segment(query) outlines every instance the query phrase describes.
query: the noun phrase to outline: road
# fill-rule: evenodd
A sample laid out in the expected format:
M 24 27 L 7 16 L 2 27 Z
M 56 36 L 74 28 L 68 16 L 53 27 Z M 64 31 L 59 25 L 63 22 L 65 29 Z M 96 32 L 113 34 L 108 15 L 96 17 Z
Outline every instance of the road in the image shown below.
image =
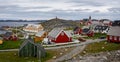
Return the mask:
M 75 44 L 70 46 L 78 46 L 76 48 L 64 55 L 59 58 L 58 58 L 52 61 L 55 62 L 61 62 L 65 60 L 68 60 L 72 58 L 78 54 L 83 51 L 87 44 L 95 42 L 99 42 L 104 40 L 97 39 L 95 40 L 87 40 L 87 41 L 80 44 Z
M 92 40 L 88 39 L 90 40 L 86 40 L 86 42 L 83 42 L 76 44 L 67 45 L 61 46 L 49 47 L 45 48 L 46 50 L 53 49 L 63 48 L 76 46 L 86 45 L 94 42 L 98 42 L 106 40 L 107 39 L 98 39 Z
M 53 62 L 60 62 L 66 60 L 68 60 L 72 58 L 78 54 L 83 51 L 86 46 L 87 45 L 83 45 L 79 46 L 74 49 L 70 52 L 64 55 L 59 58 L 58 57 L 55 61 L 54 59 Z
M 106 40 L 107 39 L 97 39 L 93 40 L 86 40 L 86 42 L 82 42 L 77 44 L 66 45 L 62 46 L 48 47 L 44 48 L 47 50 L 56 49 L 69 47 L 77 46 L 86 45 L 94 42 L 98 42 Z M 18 49 L 9 49 L 5 50 L 0 50 L 0 52 L 5 51 L 18 51 Z

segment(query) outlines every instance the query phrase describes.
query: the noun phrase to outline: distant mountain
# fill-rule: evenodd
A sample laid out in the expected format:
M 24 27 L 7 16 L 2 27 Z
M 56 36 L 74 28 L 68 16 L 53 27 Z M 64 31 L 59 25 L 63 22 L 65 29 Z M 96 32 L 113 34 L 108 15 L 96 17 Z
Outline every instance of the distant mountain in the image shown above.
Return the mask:
M 43 22 L 47 20 L 45 20 L 0 20 L 0 22 Z
M 79 22 L 77 21 L 67 20 L 56 18 L 52 18 L 54 19 L 51 19 L 47 21 L 41 23 L 45 29 L 46 30 L 50 31 L 51 30 L 54 28 L 73 28 L 77 26 L 79 26 Z

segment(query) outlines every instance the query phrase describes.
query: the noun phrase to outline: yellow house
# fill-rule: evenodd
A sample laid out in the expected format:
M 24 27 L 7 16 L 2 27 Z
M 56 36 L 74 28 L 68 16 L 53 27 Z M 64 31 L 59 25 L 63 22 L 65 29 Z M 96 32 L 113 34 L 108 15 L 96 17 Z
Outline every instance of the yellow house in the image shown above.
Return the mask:
M 47 36 L 47 32 L 46 32 L 42 30 L 43 31 L 39 31 L 35 36 L 35 40 L 34 38 L 35 42 L 43 41 L 42 40 Z
M 4 41 L 0 40 L 0 44 L 3 44 L 3 42 Z

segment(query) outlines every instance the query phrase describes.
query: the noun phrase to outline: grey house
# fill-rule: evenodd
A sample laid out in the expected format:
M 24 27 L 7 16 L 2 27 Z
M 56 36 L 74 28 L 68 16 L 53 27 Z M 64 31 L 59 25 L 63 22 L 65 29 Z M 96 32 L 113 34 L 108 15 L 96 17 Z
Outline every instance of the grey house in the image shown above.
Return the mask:
M 46 52 L 44 48 L 43 49 L 42 45 L 38 44 L 35 44 L 33 40 L 29 38 L 30 39 L 26 39 L 22 44 L 20 47 L 18 54 L 19 52 L 19 56 L 24 57 L 35 57 L 39 58 L 44 57 L 46 56 Z

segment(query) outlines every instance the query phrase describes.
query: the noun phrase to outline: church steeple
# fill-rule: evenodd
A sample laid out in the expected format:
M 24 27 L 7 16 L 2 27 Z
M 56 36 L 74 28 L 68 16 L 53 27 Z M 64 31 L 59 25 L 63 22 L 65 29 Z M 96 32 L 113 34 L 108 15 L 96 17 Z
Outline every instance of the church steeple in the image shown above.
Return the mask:
M 57 15 L 55 19 L 57 21 L 58 20 Z
M 89 20 L 91 20 L 91 16 L 89 16 Z

